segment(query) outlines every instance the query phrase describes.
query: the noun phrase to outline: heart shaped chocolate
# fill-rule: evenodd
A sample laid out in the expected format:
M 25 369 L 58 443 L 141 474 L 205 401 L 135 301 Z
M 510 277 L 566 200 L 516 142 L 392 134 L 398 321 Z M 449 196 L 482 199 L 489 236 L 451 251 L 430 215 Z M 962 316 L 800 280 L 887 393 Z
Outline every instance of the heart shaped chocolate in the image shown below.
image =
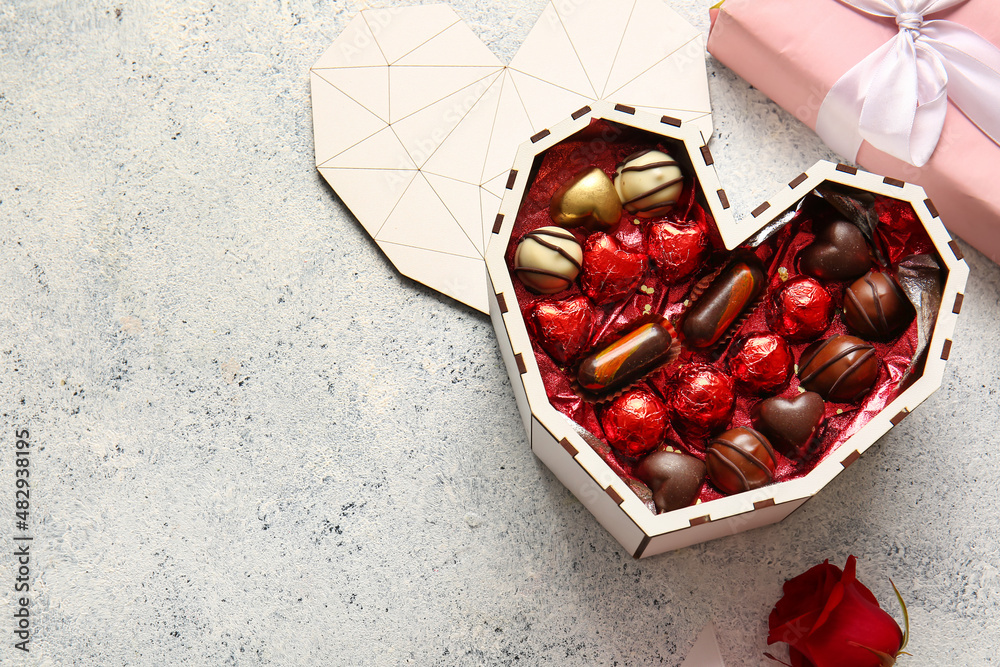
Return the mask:
M 657 511 L 666 512 L 688 506 L 696 499 L 706 474 L 706 465 L 700 459 L 677 452 L 660 450 L 648 455 L 636 469 L 635 475 L 649 486 Z
M 857 226 L 845 220 L 837 220 L 828 224 L 817 232 L 814 242 L 801 251 L 799 258 L 800 267 L 803 272 L 816 278 L 827 281 L 852 280 L 864 275 L 869 269 L 872 263 L 870 249 L 864 235 Z
M 593 307 L 586 296 L 579 296 L 561 301 L 542 301 L 535 305 L 530 314 L 539 343 L 546 352 L 560 363 L 564 363 L 576 357 L 588 345 L 593 323 Z
M 814 392 L 806 392 L 790 398 L 774 397 L 764 400 L 756 407 L 754 415 L 754 424 L 783 455 L 796 460 L 807 458 L 810 453 L 810 446 L 824 420 L 825 404 L 821 396 Z
M 550 216 L 554 222 L 563 227 L 570 228 L 582 226 L 593 231 L 609 229 L 619 221 L 622 211 L 621 201 L 610 178 L 600 168 L 590 167 L 579 172 L 566 182 L 553 194 L 550 204 Z
M 583 259 L 583 270 L 581 282 L 584 291 L 596 304 L 604 304 L 619 300 L 631 294 L 643 279 L 648 265 L 648 259 L 645 254 L 627 252 L 621 249 L 612 237 L 599 231 L 588 237 L 584 246 Z
M 699 225 L 680 226 L 667 222 L 649 224 L 646 234 L 647 249 L 650 257 L 654 263 L 656 271 L 664 281 L 670 284 L 676 283 L 692 274 L 700 265 L 706 253 L 708 245 L 705 230 Z

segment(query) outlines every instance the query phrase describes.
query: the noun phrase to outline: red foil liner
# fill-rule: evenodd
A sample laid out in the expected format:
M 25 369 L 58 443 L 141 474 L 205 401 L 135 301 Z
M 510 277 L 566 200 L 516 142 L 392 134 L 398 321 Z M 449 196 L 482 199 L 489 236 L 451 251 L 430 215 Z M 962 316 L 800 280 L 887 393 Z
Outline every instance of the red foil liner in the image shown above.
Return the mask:
M 696 283 L 725 267 L 732 255 L 724 249 L 682 146 L 664 137 L 598 120 L 587 129 L 549 149 L 537 164 L 537 173 L 523 199 L 505 259 L 511 269 L 517 240 L 532 229 L 553 224 L 549 216 L 549 199 L 558 187 L 585 166 L 596 166 L 612 177 L 616 163 L 639 149 L 654 148 L 668 152 L 682 163 L 686 179 L 684 191 L 676 207 L 664 218 L 641 220 L 624 213 L 618 225 L 606 231 L 622 251 L 651 255 L 655 260 L 633 292 L 612 303 L 593 304 L 590 337 L 575 358 L 609 343 L 653 317 L 662 317 L 676 326 Z M 527 322 L 542 379 L 551 404 L 589 434 L 586 439 L 611 468 L 634 489 L 646 488 L 633 474 L 641 458 L 620 455 L 612 448 L 602 426 L 599 412 L 605 408 L 585 400 L 574 388 L 575 362 L 552 357 L 544 348 L 530 314 L 539 302 L 587 297 L 578 281 L 564 292 L 549 296 L 532 295 L 512 276 L 519 307 Z M 856 404 L 827 404 L 824 432 L 809 460 L 797 462 L 778 454 L 775 482 L 800 478 L 884 408 L 898 393 L 899 383 L 917 348 L 916 320 L 901 336 L 886 342 L 872 341 L 880 360 L 879 374 L 871 392 Z M 783 228 L 752 250 L 769 270 L 763 298 L 769 298 L 788 281 L 797 277 L 797 254 L 813 240 L 813 227 L 840 215 L 825 201 L 811 195 Z M 876 195 L 874 209 L 880 221 L 874 233 L 893 274 L 900 260 L 910 255 L 932 252 L 933 245 L 908 203 Z M 695 227 L 705 230 L 705 247 L 698 269 L 681 278 L 656 266 L 657 251 L 647 245 L 651 226 L 666 222 L 680 229 Z M 690 364 L 707 364 L 728 377 L 727 360 L 718 349 L 699 351 L 681 349 L 675 362 L 648 375 L 627 389 L 648 391 L 669 405 L 671 379 Z M 736 386 L 730 418 L 715 433 L 741 426 L 752 427 L 752 408 L 766 397 Z M 754 308 L 725 336 L 730 340 L 752 333 L 776 333 L 765 316 L 765 308 Z M 703 459 L 706 438 L 688 433 L 680 423 L 671 423 L 663 437 L 666 443 L 683 442 L 689 453 Z M 841 310 L 846 282 L 822 283 L 837 314 Z M 848 332 L 839 314 L 817 338 Z M 815 338 L 789 342 L 795 361 Z M 704 484 L 698 499 L 708 501 L 722 496 L 709 484 Z M 799 381 L 795 374 L 780 395 L 791 396 L 799 392 Z M 589 233 L 572 229 L 583 245 Z M 647 493 L 638 495 L 648 504 Z

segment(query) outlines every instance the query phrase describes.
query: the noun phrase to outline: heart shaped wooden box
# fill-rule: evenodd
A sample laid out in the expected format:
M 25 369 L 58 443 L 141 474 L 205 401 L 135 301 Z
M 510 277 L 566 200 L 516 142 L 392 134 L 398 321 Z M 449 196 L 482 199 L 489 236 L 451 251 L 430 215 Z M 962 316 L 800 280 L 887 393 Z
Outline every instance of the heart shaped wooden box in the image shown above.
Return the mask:
M 968 268 L 921 188 L 842 165 L 821 161 L 789 183 L 787 187 L 753 211 L 751 218 L 738 224 L 730 213 L 727 197 L 719 185 L 711 154 L 697 130 L 676 118 L 651 116 L 624 105 L 595 102 L 521 146 L 508 180 L 508 190 L 502 202 L 486 258 L 490 283 L 490 312 L 532 450 L 636 559 L 780 521 L 807 501 L 939 387 L 952 342 L 951 338 L 961 305 Z M 922 375 L 860 429 L 830 453 L 803 477 L 655 516 L 587 442 L 587 435 L 549 403 L 504 255 L 534 168 L 546 150 L 584 129 L 597 118 L 667 137 L 687 152 L 680 160 L 688 164 L 701 185 L 702 204 L 711 211 L 726 247 L 731 250 L 770 225 L 821 183 L 835 183 L 910 203 L 930 237 L 945 272 L 942 305 L 937 314 Z
M 821 161 L 737 224 L 719 182 L 706 140 L 712 131 L 702 35 L 659 0 L 576 0 L 570 8 L 548 5 L 511 64 L 504 67 L 450 9 L 440 5 L 362 11 L 311 69 L 317 168 L 402 273 L 491 315 L 532 450 L 631 554 L 644 557 L 779 521 L 804 503 L 940 385 L 969 269 L 919 187 Z M 825 180 L 910 202 L 933 242 L 947 274 L 922 376 L 804 477 L 655 516 L 586 442 L 587 435 L 549 404 L 503 256 L 537 156 L 598 118 L 661 135 L 684 148 L 685 160 L 701 185 L 702 205 L 711 211 L 725 246 L 730 250 L 768 225 Z

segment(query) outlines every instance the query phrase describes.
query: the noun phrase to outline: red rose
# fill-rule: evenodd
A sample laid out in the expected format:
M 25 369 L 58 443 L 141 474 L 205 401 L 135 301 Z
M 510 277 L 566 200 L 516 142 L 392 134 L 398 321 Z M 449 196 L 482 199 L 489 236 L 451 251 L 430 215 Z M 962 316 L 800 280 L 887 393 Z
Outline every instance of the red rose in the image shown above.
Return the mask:
M 850 555 L 843 572 L 827 561 L 784 583 L 784 594 L 770 614 L 768 644 L 783 642 L 789 644 L 792 667 L 886 667 L 893 664 L 905 642 L 903 633 L 894 619 L 882 609 L 871 591 L 855 579 L 856 559 Z

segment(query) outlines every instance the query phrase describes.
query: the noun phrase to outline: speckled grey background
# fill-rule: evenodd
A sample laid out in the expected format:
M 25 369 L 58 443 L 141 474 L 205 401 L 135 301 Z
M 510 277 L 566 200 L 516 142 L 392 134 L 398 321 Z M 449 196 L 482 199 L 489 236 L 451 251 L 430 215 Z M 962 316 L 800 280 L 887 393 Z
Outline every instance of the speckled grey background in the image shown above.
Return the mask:
M 0 464 L 0 663 L 51 665 L 677 665 L 707 622 L 714 619 L 728 666 L 762 665 L 767 615 L 785 580 L 826 557 L 840 565 L 851 552 L 861 558 L 860 575 L 892 609 L 891 575 L 911 605 L 913 655 L 900 665 L 990 665 L 999 643 L 997 385 L 1000 374 L 1000 269 L 963 244 L 972 272 L 944 387 L 808 505 L 781 524 L 639 562 L 633 561 L 530 453 L 488 319 L 398 275 L 314 169 L 307 70 L 363 3 L 274 0 L 243 3 L 117 1 L 66 3 L 17 0 L 0 4 L 0 398 L 3 416 Z M 719 64 L 709 61 L 717 130 L 712 149 L 734 207 L 746 212 L 818 158 L 833 157 L 809 131 Z M 13 432 L 27 426 L 38 450 L 32 460 L 33 640 L 29 657 L 13 649 Z M 501 57 L 510 58 L 543 7 L 544 1 L 454 0 L 454 8 Z M 706 31 L 709 0 L 673 0 L 681 14 Z

